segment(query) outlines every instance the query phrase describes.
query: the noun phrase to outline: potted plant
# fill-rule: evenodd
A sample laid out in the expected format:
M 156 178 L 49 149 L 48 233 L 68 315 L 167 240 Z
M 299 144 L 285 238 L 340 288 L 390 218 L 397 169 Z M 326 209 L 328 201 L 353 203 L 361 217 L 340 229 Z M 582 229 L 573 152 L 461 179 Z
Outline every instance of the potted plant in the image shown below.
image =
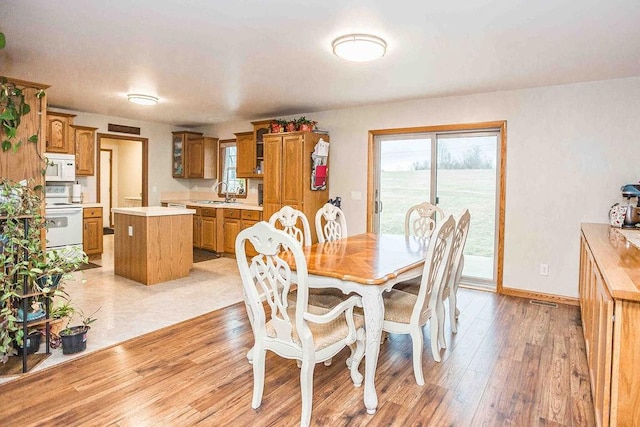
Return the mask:
M 301 116 L 296 122 L 297 124 L 297 129 L 300 131 L 305 131 L 309 132 L 313 130 L 317 124 L 317 122 L 308 119 L 307 120 L 305 116 Z
M 272 120 L 270 124 L 271 130 L 272 133 L 276 133 L 283 132 L 287 124 L 287 121 L 279 119 L 275 119 L 277 120 Z
M 98 310 L 86 317 L 81 309 L 77 312 L 80 314 L 82 324 L 65 328 L 59 333 L 62 341 L 62 346 L 63 354 L 72 354 L 86 350 L 87 333 L 91 327 L 89 325 L 97 319 L 93 317 Z
M 286 131 L 288 132 L 292 132 L 296 131 L 298 126 L 296 120 L 292 120 L 286 123 Z
M 62 302 L 53 307 L 50 312 L 50 316 L 53 320 L 49 323 L 50 333 L 50 344 L 52 348 L 58 348 L 61 344 L 60 332 L 67 327 L 70 320 L 75 312 L 75 310 L 67 296 L 65 296 Z
M 70 246 L 62 249 L 56 249 L 38 253 L 32 260 L 32 266 L 29 273 L 35 284 L 36 289 L 46 295 L 53 296 L 61 280 L 73 277 L 71 273 L 77 270 L 81 264 L 88 264 L 88 257 L 78 246 Z

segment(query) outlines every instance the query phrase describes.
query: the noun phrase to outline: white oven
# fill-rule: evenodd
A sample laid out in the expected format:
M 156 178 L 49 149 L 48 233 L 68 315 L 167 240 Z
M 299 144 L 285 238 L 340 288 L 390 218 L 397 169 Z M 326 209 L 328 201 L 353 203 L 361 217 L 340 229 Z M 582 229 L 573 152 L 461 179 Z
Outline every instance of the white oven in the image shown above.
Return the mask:
M 47 160 L 47 165 L 45 177 L 45 181 L 50 182 L 75 182 L 75 155 L 69 154 L 45 153 L 45 156 Z
M 47 248 L 61 248 L 67 246 L 79 246 L 82 250 L 83 236 L 83 209 L 81 205 L 77 204 L 69 203 L 70 195 L 70 184 L 65 184 L 61 185 L 46 185 L 45 216 L 47 223 Z

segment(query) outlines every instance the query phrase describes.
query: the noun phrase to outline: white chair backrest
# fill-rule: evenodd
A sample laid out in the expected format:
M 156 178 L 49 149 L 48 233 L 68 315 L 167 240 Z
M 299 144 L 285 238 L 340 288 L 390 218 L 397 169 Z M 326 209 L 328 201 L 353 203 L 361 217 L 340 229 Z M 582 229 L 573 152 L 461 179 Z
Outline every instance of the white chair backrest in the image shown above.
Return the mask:
M 269 224 L 270 224 L 277 228 L 279 224 L 283 231 L 295 238 L 302 246 L 311 246 L 311 235 L 309 223 L 304 213 L 289 206 L 284 206 L 277 212 L 272 215 L 269 220 Z M 298 222 L 301 222 L 302 228 L 298 227 Z
M 470 214 L 467 208 L 465 209 L 458 221 L 452 245 L 451 254 L 444 284 L 443 293 L 444 298 L 448 297 L 448 292 L 452 287 L 455 281 L 459 280 L 459 275 L 457 280 L 456 278 L 461 261 L 468 234 L 470 222 Z
M 449 261 L 455 227 L 455 222 L 451 214 L 445 221 L 441 221 L 436 227 L 430 239 L 428 247 L 419 291 L 415 307 L 412 314 L 412 318 L 426 315 L 428 308 L 435 311 L 437 302 L 441 298 L 443 285 L 445 279 L 447 265 Z
M 315 217 L 315 225 L 319 243 L 327 241 L 332 241 L 348 237 L 347 236 L 347 228 L 346 219 L 344 213 L 341 209 L 330 203 L 326 203 L 323 207 L 318 210 Z M 322 223 L 324 219 L 324 227 Z
M 438 207 L 427 202 L 410 207 L 405 216 L 405 235 L 410 236 L 429 237 L 433 232 L 438 221 L 444 218 L 444 212 Z
M 237 265 L 241 276 L 245 303 L 252 328 L 257 341 L 267 336 L 266 323 L 270 321 L 275 331 L 275 340 L 299 350 L 300 345 L 295 343 L 293 335 L 294 327 L 304 346 L 310 333 L 303 317 L 307 307 L 308 299 L 307 268 L 301 245 L 290 235 L 266 222 L 262 221 L 238 233 L 235 245 Z M 280 256 L 286 251 L 291 253 L 295 261 L 297 276 L 296 282 L 297 286 L 296 318 L 291 320 L 287 312 L 287 296 L 291 287 L 291 268 Z M 247 240 L 258 254 L 249 260 L 246 256 L 245 245 Z M 270 309 L 270 313 L 266 313 L 263 304 L 265 299 Z

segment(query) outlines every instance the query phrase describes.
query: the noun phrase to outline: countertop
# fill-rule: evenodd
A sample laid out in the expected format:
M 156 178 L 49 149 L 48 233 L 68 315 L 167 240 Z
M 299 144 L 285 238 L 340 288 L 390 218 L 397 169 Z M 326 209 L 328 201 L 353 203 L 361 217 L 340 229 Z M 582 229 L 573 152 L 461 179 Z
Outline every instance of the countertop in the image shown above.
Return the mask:
M 616 299 L 640 301 L 640 230 L 624 229 L 613 228 L 607 224 L 597 224 L 583 223 L 581 226 L 582 232 L 593 255 L 596 263 L 606 283 L 611 296 Z
M 182 204 L 195 207 L 221 208 L 228 209 L 239 209 L 250 210 L 263 211 L 263 207 L 258 205 L 242 202 L 222 202 L 222 201 L 214 203 L 207 203 L 201 200 L 193 201 L 195 200 L 161 200 L 161 203 L 171 203 Z
M 111 212 L 118 214 L 123 214 L 127 215 L 151 217 L 154 216 L 188 215 L 192 215 L 197 212 L 193 209 L 186 209 L 174 207 L 150 206 L 152 207 L 130 207 L 112 208 Z
M 103 207 L 102 203 L 98 203 L 95 202 L 91 203 L 82 203 L 82 207 L 85 208 L 94 208 Z

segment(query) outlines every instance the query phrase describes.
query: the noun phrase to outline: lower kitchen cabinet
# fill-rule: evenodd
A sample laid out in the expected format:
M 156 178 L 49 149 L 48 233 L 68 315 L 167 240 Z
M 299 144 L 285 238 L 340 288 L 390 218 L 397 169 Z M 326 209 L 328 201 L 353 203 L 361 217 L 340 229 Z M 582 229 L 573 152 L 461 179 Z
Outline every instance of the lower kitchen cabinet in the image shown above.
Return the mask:
M 193 247 L 213 251 L 217 251 L 216 238 L 216 208 L 204 208 L 192 206 L 189 206 L 190 210 L 195 208 L 196 212 L 193 216 Z
M 101 255 L 103 251 L 103 236 L 102 213 L 102 207 L 83 208 L 83 251 L 90 257 L 97 257 Z
M 599 426 L 620 426 L 635 425 L 640 417 L 640 386 L 640 370 L 637 366 L 640 358 L 640 282 L 637 272 L 640 268 L 640 249 L 628 243 L 622 234 L 605 224 L 581 224 L 579 291 L 582 323 L 589 369 L 592 399 L 594 404 L 596 421 Z
M 224 252 L 235 254 L 235 243 L 237 236 L 241 230 L 248 228 L 253 225 L 262 220 L 262 212 L 257 210 L 235 209 L 224 209 Z M 249 256 L 253 256 L 257 254 L 247 242 L 246 253 Z

